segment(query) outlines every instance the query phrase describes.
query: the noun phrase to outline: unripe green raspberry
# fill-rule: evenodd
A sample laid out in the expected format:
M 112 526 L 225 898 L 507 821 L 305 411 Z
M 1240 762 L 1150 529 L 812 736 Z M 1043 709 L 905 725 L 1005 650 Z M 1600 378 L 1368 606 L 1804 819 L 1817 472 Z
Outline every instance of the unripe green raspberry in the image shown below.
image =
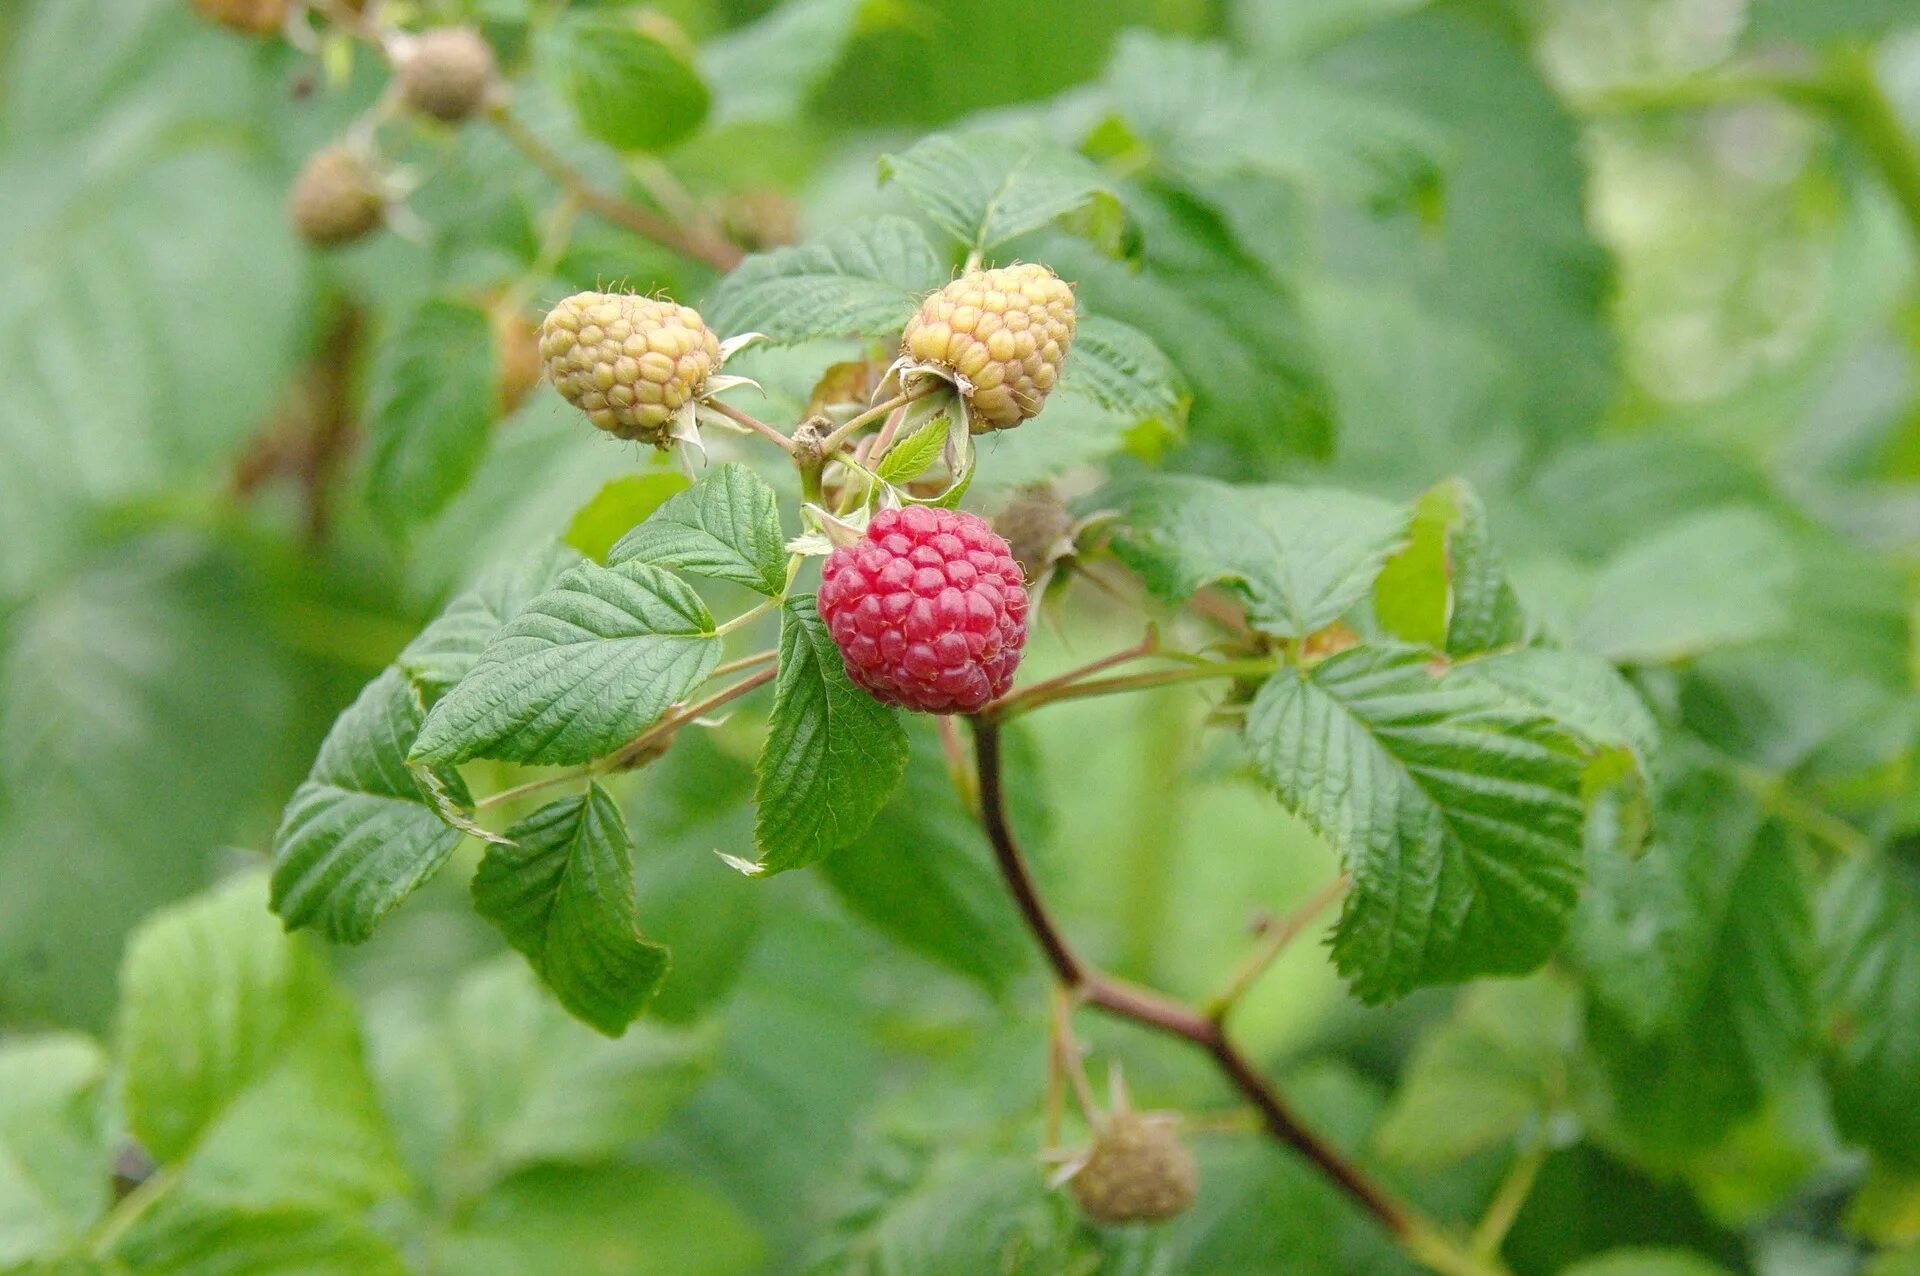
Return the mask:
M 1197 1194 L 1197 1169 L 1191 1153 L 1179 1137 L 1176 1117 L 1169 1113 L 1113 1112 L 1104 1119 L 1085 1162 L 1069 1181 L 1074 1197 L 1089 1220 L 1104 1224 L 1166 1221 L 1191 1207 Z
M 1023 264 L 968 273 L 927 298 L 905 329 L 902 356 L 914 362 L 934 366 L 954 376 L 968 402 L 974 432 L 1013 427 L 1036 415 L 1057 382 L 1075 327 L 1075 302 L 1071 288 L 1043 265 Z
M 583 292 L 565 299 L 548 314 L 541 331 L 540 350 L 548 378 L 568 401 L 583 410 L 594 425 L 619 437 L 665 445 L 675 416 L 700 394 L 709 375 L 722 359 L 719 341 L 694 309 L 669 301 L 625 294 Z
M 256 35 L 268 35 L 280 30 L 286 18 L 289 6 L 288 0 L 189 0 L 190 6 L 203 17 L 234 29 Z
M 331 246 L 350 242 L 379 227 L 384 222 L 386 202 L 377 175 L 364 158 L 345 145 L 332 145 L 313 154 L 298 173 L 288 199 L 289 218 L 300 237 L 317 246 Z
M 408 41 L 399 60 L 398 79 L 403 103 L 416 112 L 450 123 L 467 119 L 486 105 L 496 85 L 497 67 L 492 49 L 480 32 L 468 27 L 442 27 L 426 31 Z

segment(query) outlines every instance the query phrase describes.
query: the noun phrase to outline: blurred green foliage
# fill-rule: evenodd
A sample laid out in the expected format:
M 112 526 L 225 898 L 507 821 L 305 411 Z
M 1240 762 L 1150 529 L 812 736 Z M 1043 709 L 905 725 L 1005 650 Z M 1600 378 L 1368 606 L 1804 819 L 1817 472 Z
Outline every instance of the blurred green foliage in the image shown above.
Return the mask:
M 1197 491 L 1144 545 L 1118 531 L 1090 569 L 1176 599 L 1221 576 L 1249 583 L 1254 624 L 1297 637 L 1366 610 L 1402 506 L 1418 498 L 1427 576 L 1500 546 L 1483 642 L 1436 596 L 1376 608 L 1383 630 L 1464 658 L 1527 632 L 1570 705 L 1620 671 L 1633 690 L 1595 730 L 1654 777 L 1595 796 L 1570 772 L 1524 795 L 1557 867 L 1512 888 L 1572 913 L 1564 945 L 1462 927 L 1484 968 L 1537 973 L 1365 1007 L 1336 972 L 1316 922 L 1234 1012 L 1246 1048 L 1340 1147 L 1434 1216 L 1465 1230 L 1493 1206 L 1515 1276 L 1897 1275 L 1920 1267 L 1920 915 L 1913 574 L 1920 538 L 1920 15 L 1907 0 L 1122 0 L 1097 5 L 941 0 L 422 0 L 388 7 L 410 26 L 477 22 L 508 68 L 516 120 L 597 187 L 669 217 L 700 209 L 753 259 L 733 277 L 573 206 L 498 129 L 380 118 L 375 135 L 409 193 L 395 232 L 321 256 L 286 226 L 281 200 L 304 157 L 381 107 L 379 59 L 315 22 L 313 50 L 216 28 L 177 0 L 30 0 L 0 7 L 0 1273 L 502 1273 L 1287 1276 L 1416 1270 L 1370 1220 L 1287 1153 L 1253 1138 L 1204 1062 L 1129 1025 L 1085 1024 L 1098 1075 L 1118 1061 L 1142 1104 L 1194 1112 L 1202 1200 L 1165 1229 L 1093 1230 L 1039 1184 L 1048 1000 L 1042 969 L 926 723 L 871 827 L 814 871 L 749 882 L 713 852 L 753 861 L 756 723 L 729 716 L 601 793 L 634 835 L 591 842 L 599 866 L 632 871 L 641 931 L 673 955 L 646 1019 L 611 1041 L 574 1022 L 468 903 L 475 839 L 359 948 L 284 934 L 261 876 L 281 812 L 339 713 L 394 661 L 416 682 L 457 681 L 468 638 L 408 645 L 458 597 L 494 626 L 538 591 L 512 574 L 529 548 L 561 537 L 596 558 L 683 485 L 663 460 L 597 437 L 546 386 L 509 405 L 497 384 L 520 324 L 579 287 L 665 293 L 762 328 L 767 278 L 793 282 L 770 317 L 795 326 L 728 367 L 763 383 L 768 420 L 797 421 L 825 363 L 871 357 L 895 307 L 967 258 L 1043 260 L 1077 284 L 1100 382 L 1062 390 L 1042 424 L 981 442 L 980 510 L 1032 478 L 1056 479 L 1086 515 Z M 1043 885 L 1078 946 L 1119 974 L 1199 1001 L 1219 989 L 1261 930 L 1322 888 L 1345 848 L 1272 802 L 1297 758 L 1216 731 L 1209 699 L 1179 688 L 1049 710 L 1010 735 L 1012 808 Z M 1345 489 L 1305 505 L 1248 502 L 1271 550 L 1385 510 L 1358 566 L 1208 541 L 1221 478 Z M 1138 618 L 1078 576 L 1035 634 L 1022 679 L 1045 677 L 1138 639 Z M 1448 976 L 1438 947 L 1358 987 L 1372 997 Z M 802 304 L 845 306 L 853 277 L 865 322 L 808 324 Z M 484 760 L 465 767 L 478 792 L 524 777 Z M 1583 830 L 1556 824 L 1575 794 L 1594 808 Z M 929 188 L 958 212 L 917 220 Z

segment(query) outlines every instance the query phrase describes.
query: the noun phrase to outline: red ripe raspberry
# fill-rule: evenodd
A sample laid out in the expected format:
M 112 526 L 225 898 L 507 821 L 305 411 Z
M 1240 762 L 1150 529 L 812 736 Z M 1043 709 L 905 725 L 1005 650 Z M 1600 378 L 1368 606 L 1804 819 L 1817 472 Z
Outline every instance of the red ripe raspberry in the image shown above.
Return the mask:
M 824 564 L 818 608 L 841 652 L 849 679 L 883 702 L 931 713 L 974 712 L 1009 689 L 1026 637 L 1027 595 L 1020 566 L 1013 560 L 1006 542 L 975 514 L 918 506 L 876 512 L 862 542 L 836 549 Z

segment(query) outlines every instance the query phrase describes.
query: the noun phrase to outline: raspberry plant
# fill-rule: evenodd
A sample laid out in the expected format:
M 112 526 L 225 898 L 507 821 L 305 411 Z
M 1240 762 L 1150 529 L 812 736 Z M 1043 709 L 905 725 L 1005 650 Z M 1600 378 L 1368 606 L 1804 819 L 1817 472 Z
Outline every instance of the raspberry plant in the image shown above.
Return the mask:
M 227 1272 L 1224 1276 L 1433 1271 L 1443 1276 L 1902 1275 L 1920 1261 L 1920 863 L 1915 857 L 1912 469 L 1920 186 L 1911 12 L 1873 0 L 1750 0 L 1722 32 L 1662 4 L 1240 2 L 1220 22 L 1151 3 L 1034 7 L 350 0 L 38 0 L 0 32 L 0 863 L 0 1276 Z

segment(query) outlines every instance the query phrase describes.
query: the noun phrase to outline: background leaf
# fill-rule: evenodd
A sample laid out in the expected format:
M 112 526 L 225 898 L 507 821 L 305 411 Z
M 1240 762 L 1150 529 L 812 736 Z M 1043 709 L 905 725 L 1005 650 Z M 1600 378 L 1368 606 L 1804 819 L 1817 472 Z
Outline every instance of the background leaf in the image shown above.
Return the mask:
M 1795 558 L 1783 536 L 1763 515 L 1738 509 L 1703 513 L 1651 534 L 1626 548 L 1600 571 L 1576 627 L 1577 644 L 1618 662 L 1676 660 L 1719 646 L 1748 641 L 1779 631 L 1788 621 L 1787 596 L 1798 574 Z
M 362 1061 L 354 1011 L 310 950 L 283 932 L 266 909 L 264 882 L 247 875 L 201 897 L 154 914 L 131 939 L 126 961 L 119 1029 L 127 1126 L 159 1164 L 177 1170 L 179 1190 L 211 1195 L 237 1206 L 301 1205 L 317 1208 L 367 1204 L 404 1182 Z
M 370 441 L 368 500 L 374 510 L 396 533 L 435 514 L 467 483 L 485 449 L 495 410 L 496 363 L 491 321 L 482 309 L 456 301 L 430 299 L 408 312 L 381 344 L 366 415 Z
M 1025 233 L 1068 219 L 1109 252 L 1117 251 L 1123 240 L 1125 213 L 1113 185 L 1097 165 L 1037 133 L 977 130 L 931 134 L 902 152 L 881 157 L 881 180 L 896 182 L 936 225 L 971 250 L 985 253 Z
M 543 45 L 543 57 L 588 134 L 624 150 L 659 151 L 685 139 L 703 123 L 710 105 L 710 92 L 693 65 L 675 49 L 643 31 L 631 18 L 616 14 L 579 13 L 557 26 Z
M 1920 884 L 1910 863 L 1891 854 L 1846 864 L 1824 890 L 1819 909 L 1821 965 L 1816 1003 L 1822 1016 L 1836 1120 L 1848 1135 L 1891 1163 L 1910 1169 L 1920 1167 L 1920 1138 L 1915 1137 L 1915 1112 L 1902 1096 L 1920 1055 Z
M 109 1198 L 107 1121 L 103 1098 L 108 1063 L 102 1050 L 89 1039 L 68 1033 L 16 1039 L 0 1046 L 0 1263 L 10 1264 L 39 1254 L 69 1248 L 107 1207 Z

